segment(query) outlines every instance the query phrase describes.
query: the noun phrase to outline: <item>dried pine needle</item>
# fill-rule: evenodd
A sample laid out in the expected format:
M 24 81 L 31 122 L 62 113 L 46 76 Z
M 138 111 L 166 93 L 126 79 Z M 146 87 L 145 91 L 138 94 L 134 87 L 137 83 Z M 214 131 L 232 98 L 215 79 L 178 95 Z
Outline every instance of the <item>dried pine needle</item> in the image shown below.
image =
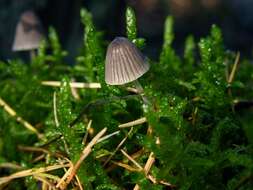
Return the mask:
M 35 133 L 39 139 L 43 139 L 43 134 L 40 134 L 38 130 L 28 122 L 21 117 L 17 115 L 17 114 L 14 109 L 12 109 L 1 97 L 0 100 L 0 107 L 4 107 L 3 108 L 8 114 L 16 119 L 16 121 L 23 125 L 23 126 L 33 133 Z
M 141 118 L 130 122 L 129 122 L 122 124 L 121 124 L 117 127 L 122 128 L 133 127 L 133 126 L 142 124 L 147 122 L 147 119 L 144 117 Z
M 75 164 L 73 167 L 69 168 L 69 169 L 62 178 L 61 182 L 58 183 L 56 187 L 62 189 L 62 190 L 66 188 L 67 186 L 71 181 L 76 174 L 77 170 L 80 168 L 81 164 L 84 160 L 90 153 L 92 149 L 92 148 L 97 142 L 105 133 L 107 129 L 108 128 L 105 128 L 99 132 L 90 142 L 83 150 L 81 155 L 79 159 Z
M 71 88 L 92 88 L 96 89 L 97 88 L 101 88 L 101 84 L 99 83 L 91 83 L 75 82 L 71 82 L 69 83 Z M 59 87 L 61 86 L 61 82 L 59 81 L 42 81 L 41 84 L 45 86 Z

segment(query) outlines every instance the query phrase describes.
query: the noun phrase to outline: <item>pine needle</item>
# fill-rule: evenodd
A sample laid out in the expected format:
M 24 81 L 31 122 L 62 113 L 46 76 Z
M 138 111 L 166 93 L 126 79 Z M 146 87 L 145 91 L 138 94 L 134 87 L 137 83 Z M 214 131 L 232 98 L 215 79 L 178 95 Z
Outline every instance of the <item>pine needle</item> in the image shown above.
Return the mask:
M 239 63 L 240 57 L 240 52 L 237 52 L 236 58 L 231 72 L 229 76 L 228 82 L 229 84 L 233 82 L 235 75 L 235 73 L 237 69 Z
M 117 127 L 121 128 L 124 128 L 131 127 L 142 124 L 147 122 L 147 119 L 144 117 L 141 118 L 130 122 L 129 122 L 122 124 L 121 124 Z
M 143 170 L 142 166 L 129 155 L 123 150 L 121 149 L 122 154 L 129 160 L 138 168 L 141 170 Z
M 70 167 L 70 164 L 61 164 L 59 165 L 54 165 L 45 167 L 35 168 L 25 170 L 17 172 L 9 176 L 3 177 L 0 178 L 0 185 L 4 184 L 5 183 L 10 182 L 12 180 L 19 178 L 21 178 L 29 176 L 33 176 L 37 174 L 43 173 L 51 171 L 56 170 L 67 167 Z
M 103 166 L 107 166 L 106 165 L 112 158 L 121 147 L 125 142 L 130 134 L 132 133 L 133 129 L 132 127 L 127 134 L 118 145 L 111 155 L 110 155 L 104 163 Z
M 92 88 L 96 89 L 97 88 L 101 88 L 101 84 L 99 83 L 91 83 L 75 82 L 71 82 L 69 83 L 71 88 Z M 61 86 L 61 82 L 59 81 L 42 81 L 41 84 L 45 86 L 59 87 Z
M 105 128 L 99 132 L 90 142 L 84 149 L 79 159 L 73 167 L 69 168 L 69 169 L 62 178 L 61 182 L 57 184 L 57 186 L 55 187 L 62 189 L 66 189 L 67 186 L 71 181 L 76 174 L 76 173 L 80 167 L 82 162 L 83 162 L 85 158 L 89 155 L 92 150 L 92 148 L 97 142 L 105 133 L 107 129 L 108 128 Z
M 16 121 L 23 125 L 24 127 L 33 133 L 35 133 L 39 139 L 43 139 L 43 134 L 40 134 L 38 130 L 28 122 L 21 117 L 17 115 L 17 114 L 14 109 L 12 109 L 1 97 L 0 100 L 0 106 L 4 107 L 3 108 L 8 114 L 16 119 Z

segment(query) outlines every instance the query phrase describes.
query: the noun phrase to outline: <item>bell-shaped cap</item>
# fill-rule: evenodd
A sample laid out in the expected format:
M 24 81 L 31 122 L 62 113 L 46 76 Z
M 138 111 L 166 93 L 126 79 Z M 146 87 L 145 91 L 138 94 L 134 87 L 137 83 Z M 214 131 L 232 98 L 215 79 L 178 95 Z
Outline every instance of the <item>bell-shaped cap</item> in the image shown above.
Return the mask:
M 105 68 L 105 82 L 110 85 L 120 85 L 128 83 L 133 81 L 137 79 L 147 72 L 149 70 L 150 66 L 143 55 L 142 54 L 133 43 L 128 40 L 127 38 L 121 37 L 116 37 L 110 44 L 107 50 Z
M 40 41 L 41 41 L 43 37 L 42 28 L 41 24 L 38 18 L 34 13 L 33 11 L 25 11 L 21 16 L 16 28 L 16 32 L 12 49 L 14 51 L 22 51 L 36 49 L 39 47 Z

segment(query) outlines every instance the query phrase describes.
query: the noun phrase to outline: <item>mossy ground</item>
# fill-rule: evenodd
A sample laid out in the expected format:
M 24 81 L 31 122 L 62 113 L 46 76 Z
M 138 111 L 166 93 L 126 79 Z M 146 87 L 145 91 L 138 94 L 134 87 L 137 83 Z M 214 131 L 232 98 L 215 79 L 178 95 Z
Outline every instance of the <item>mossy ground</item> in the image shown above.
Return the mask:
M 29 64 L 19 60 L 10 60 L 6 62 L 0 62 L 0 95 L 1 99 L 0 120 L 0 189 L 53 189 L 64 174 L 70 165 L 76 163 L 80 156 L 82 151 L 98 132 L 107 127 L 106 135 L 116 132 L 114 136 L 108 138 L 96 144 L 81 165 L 77 175 L 84 189 L 133 189 L 137 183 L 140 189 L 239 189 L 244 190 L 253 188 L 253 126 L 252 98 L 253 94 L 253 66 L 248 59 L 239 59 L 239 54 L 225 49 L 220 29 L 216 26 L 211 27 L 209 36 L 202 38 L 197 44 L 191 35 L 186 39 L 184 55 L 181 57 L 177 56 L 172 46 L 174 37 L 173 30 L 173 19 L 169 16 L 165 23 L 164 42 L 159 61 L 149 60 L 152 69 L 139 80 L 150 103 L 144 110 L 141 97 L 126 89 L 132 85 L 117 87 L 107 86 L 104 81 L 104 68 L 105 52 L 108 42 L 104 41 L 101 33 L 96 31 L 92 21 L 92 16 L 85 10 L 81 10 L 81 20 L 84 25 L 84 44 L 74 66 L 64 62 L 64 57 L 68 55 L 61 47 L 55 30 L 50 27 L 47 41 L 43 41 L 36 57 Z M 145 47 L 145 40 L 137 37 L 136 21 L 133 10 L 128 8 L 126 13 L 127 37 L 140 48 Z M 69 84 L 73 80 L 87 83 L 98 82 L 102 85 L 100 89 L 81 88 L 77 90 L 78 96 L 74 96 Z M 145 118 L 147 122 L 128 128 L 118 128 L 120 124 L 135 120 L 141 118 Z M 61 87 L 50 87 L 42 85 L 41 81 L 61 81 Z M 140 168 L 144 168 L 150 155 L 154 157 L 147 174 Z M 75 177 L 67 188 L 80 188 Z M 30 129 L 23 121 L 28 121 L 36 131 Z M 138 164 L 132 162 L 123 153 L 130 155 Z M 117 150 L 117 147 L 124 138 L 124 142 Z M 10 111 L 10 107 L 15 110 L 16 115 Z M 22 175 L 18 171 L 25 171 Z M 43 168 L 40 172 L 37 168 Z M 53 168 L 57 166 L 61 169 Z

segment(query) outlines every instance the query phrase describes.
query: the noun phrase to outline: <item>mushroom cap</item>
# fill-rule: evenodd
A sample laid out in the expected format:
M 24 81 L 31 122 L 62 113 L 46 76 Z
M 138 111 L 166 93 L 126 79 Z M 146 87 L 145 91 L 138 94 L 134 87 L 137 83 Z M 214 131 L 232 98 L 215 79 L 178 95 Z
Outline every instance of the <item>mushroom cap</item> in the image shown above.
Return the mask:
M 126 38 L 124 37 L 116 37 L 110 44 L 108 47 L 106 56 L 105 75 L 105 82 L 110 85 L 120 85 L 128 83 L 133 81 L 137 79 L 147 72 L 149 70 L 150 66 L 143 55 L 142 54 L 135 45 Z
M 40 42 L 43 38 L 42 27 L 40 22 L 38 18 L 34 13 L 33 11 L 25 11 L 21 16 L 16 28 L 16 32 L 14 41 L 12 49 L 14 51 L 22 51 L 36 49 L 39 47 Z

